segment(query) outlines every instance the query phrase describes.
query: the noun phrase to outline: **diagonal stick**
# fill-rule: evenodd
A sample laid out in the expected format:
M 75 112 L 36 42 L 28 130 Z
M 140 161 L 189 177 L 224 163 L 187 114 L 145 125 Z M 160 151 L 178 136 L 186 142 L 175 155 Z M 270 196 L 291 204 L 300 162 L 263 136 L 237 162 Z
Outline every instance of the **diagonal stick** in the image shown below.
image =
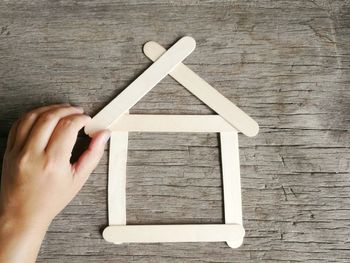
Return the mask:
M 91 135 L 103 129 L 107 129 L 123 114 L 133 106 L 171 71 L 189 55 L 195 49 L 195 40 L 190 37 L 183 37 L 170 48 L 154 63 L 148 68 L 135 80 L 125 89 L 94 117 L 90 123 L 85 128 L 85 132 L 90 135 Z
M 206 104 L 225 119 L 229 123 L 236 129 L 248 136 L 255 136 L 259 130 L 259 126 L 255 121 L 239 108 L 226 98 L 214 88 L 190 69 L 185 64 L 179 63 L 173 71 L 168 74 Z M 155 42 L 151 41 L 145 44 L 143 50 L 146 56 L 157 63 L 159 57 L 161 58 L 162 54 L 167 51 L 162 46 Z

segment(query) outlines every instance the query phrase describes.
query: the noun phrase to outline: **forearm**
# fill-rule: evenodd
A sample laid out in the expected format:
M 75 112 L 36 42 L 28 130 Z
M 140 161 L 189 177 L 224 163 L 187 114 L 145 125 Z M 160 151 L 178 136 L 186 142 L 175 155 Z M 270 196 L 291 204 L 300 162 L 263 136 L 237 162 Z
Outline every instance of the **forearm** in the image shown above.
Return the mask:
M 41 226 L 34 226 L 23 222 L 17 224 L 16 219 L 2 214 L 0 217 L 0 263 L 21 263 L 26 262 L 31 263 L 36 261 L 36 258 L 45 235 L 48 226 L 43 225 Z
M 87 150 L 79 158 L 73 165 L 70 161 L 79 130 L 85 126 L 92 118 L 83 114 L 83 109 L 66 105 L 52 105 L 36 109 L 26 114 L 16 122 L 11 128 L 3 161 L 0 189 L 0 263 L 34 263 L 48 227 L 53 219 L 74 197 L 78 193 L 101 158 L 104 152 L 104 148 L 110 135 L 109 131 L 102 131 L 94 135 Z

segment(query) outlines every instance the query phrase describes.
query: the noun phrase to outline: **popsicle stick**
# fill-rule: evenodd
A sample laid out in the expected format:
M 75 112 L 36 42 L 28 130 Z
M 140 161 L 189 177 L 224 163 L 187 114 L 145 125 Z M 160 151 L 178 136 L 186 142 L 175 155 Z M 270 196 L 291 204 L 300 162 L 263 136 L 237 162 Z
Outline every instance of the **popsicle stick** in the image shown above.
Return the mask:
M 231 132 L 238 132 L 219 115 L 134 115 L 123 114 L 117 122 L 110 126 L 110 130 L 115 131 L 145 132 Z
M 168 51 L 164 52 L 160 58 L 148 68 L 135 80 L 94 117 L 90 123 L 85 128 L 85 132 L 90 135 L 91 135 L 100 130 L 109 128 L 118 118 L 133 106 L 172 70 L 174 69 L 176 65 L 182 62 L 195 48 L 195 40 L 190 37 L 183 37 L 172 46 Z
M 223 182 L 224 202 L 224 206 L 225 224 L 236 224 L 243 225 L 242 218 L 242 207 L 241 192 L 240 169 L 239 156 L 238 133 L 236 132 L 220 132 L 222 166 Z M 236 248 L 240 246 L 243 242 L 243 235 L 240 239 L 227 241 L 227 244 L 232 248 Z
M 143 243 L 166 242 L 210 242 L 229 241 L 233 241 L 237 239 L 241 239 L 244 235 L 244 230 L 242 226 L 237 224 L 214 224 L 210 225 L 139 225 L 117 226 L 110 226 L 104 229 L 103 234 L 104 240 L 115 243 Z
M 214 88 L 186 66 L 180 62 L 169 74 L 171 76 L 177 81 L 221 116 L 233 126 L 234 128 L 248 136 L 255 136 L 259 130 L 258 124 L 250 117 L 239 108 L 221 94 Z M 150 41 L 145 44 L 143 50 L 146 56 L 157 63 L 158 60 L 166 50 L 156 42 Z
M 109 162 L 108 181 L 108 211 L 109 225 L 126 225 L 126 170 L 127 162 L 128 140 L 128 132 L 112 132 L 110 140 Z

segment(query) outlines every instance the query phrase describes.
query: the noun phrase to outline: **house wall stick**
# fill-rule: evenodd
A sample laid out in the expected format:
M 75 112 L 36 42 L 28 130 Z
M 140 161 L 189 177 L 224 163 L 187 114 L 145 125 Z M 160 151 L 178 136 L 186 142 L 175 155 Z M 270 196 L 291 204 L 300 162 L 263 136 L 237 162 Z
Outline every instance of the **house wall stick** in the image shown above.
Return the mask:
M 237 224 L 206 224 L 201 225 L 139 225 L 117 226 L 108 226 L 103 232 L 103 236 L 107 241 L 119 244 L 124 242 L 131 243 L 146 243 L 161 242 L 215 242 L 242 239 L 244 235 L 244 230 L 242 226 Z
M 106 129 L 123 114 L 133 106 L 171 71 L 189 55 L 195 49 L 195 42 L 193 38 L 189 37 L 183 37 L 178 41 L 155 62 L 147 69 L 135 80 L 104 108 L 99 112 L 85 128 L 85 132 L 90 135 L 102 129 Z
M 133 115 L 125 114 L 115 123 L 110 127 L 110 130 L 115 131 L 144 132 L 237 132 L 233 127 L 224 120 L 221 116 L 217 115 L 144 115 Z
M 220 135 L 221 155 L 222 163 L 223 190 L 224 194 L 224 206 L 225 224 L 236 224 L 243 225 L 242 213 L 241 189 L 239 156 L 238 133 L 236 132 L 221 132 Z M 243 235 L 241 239 L 237 239 L 233 241 L 227 241 L 227 244 L 232 248 L 237 248 L 242 244 L 243 240 Z
M 205 81 L 185 65 L 181 63 L 169 74 L 177 81 L 221 116 L 238 130 L 248 136 L 255 136 L 259 130 L 258 124 L 250 117 Z M 160 45 L 153 41 L 145 43 L 143 51 L 145 55 L 153 61 L 158 61 L 158 59 L 166 50 Z
M 128 132 L 112 132 L 110 140 L 109 165 L 108 176 L 108 213 L 109 225 L 126 225 L 126 171 L 127 163 L 128 141 Z

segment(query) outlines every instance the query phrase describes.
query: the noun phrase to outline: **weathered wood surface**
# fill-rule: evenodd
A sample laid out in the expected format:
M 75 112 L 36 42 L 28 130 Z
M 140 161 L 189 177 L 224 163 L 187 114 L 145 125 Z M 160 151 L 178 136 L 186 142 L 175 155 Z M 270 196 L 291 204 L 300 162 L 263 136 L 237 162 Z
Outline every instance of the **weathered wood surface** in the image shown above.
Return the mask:
M 191 68 L 259 122 L 261 130 L 256 139 L 240 135 L 244 225 L 246 229 L 246 237 L 242 248 L 233 251 L 223 243 L 112 245 L 103 241 L 100 230 L 107 224 L 107 155 L 75 200 L 59 215 L 49 229 L 37 262 L 349 262 L 350 254 L 350 116 L 350 5 L 349 1 L 207 1 L 106 1 L 4 1 L 0 1 L 0 98 L 1 140 L 2 149 L 11 122 L 28 109 L 53 102 L 69 102 L 83 106 L 89 114 L 94 114 L 115 96 L 149 65 L 150 61 L 142 54 L 141 47 L 147 40 L 155 40 L 167 47 L 183 35 L 192 35 L 197 41 L 197 49 L 185 61 Z M 153 134 L 131 134 L 127 183 L 127 211 L 128 223 L 223 223 L 222 187 L 217 134 Z M 207 114 L 212 112 L 168 77 L 132 109 L 132 113 L 156 113 Z

